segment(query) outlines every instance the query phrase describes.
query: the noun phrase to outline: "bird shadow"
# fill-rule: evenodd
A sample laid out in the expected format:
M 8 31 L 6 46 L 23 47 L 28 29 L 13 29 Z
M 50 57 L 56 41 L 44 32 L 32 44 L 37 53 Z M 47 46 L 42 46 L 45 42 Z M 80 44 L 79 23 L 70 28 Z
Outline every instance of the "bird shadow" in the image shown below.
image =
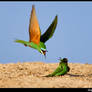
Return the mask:
M 72 74 L 68 73 L 67 75 L 71 76 L 72 77 L 83 77 L 87 76 L 92 77 L 92 74 L 82 75 L 77 75 L 79 74 L 75 75 L 77 74 Z
M 80 75 L 76 74 L 78 75 L 74 74 L 70 74 L 68 73 L 65 75 L 69 75 L 71 77 L 84 77 L 84 75 Z M 49 77 L 47 76 L 42 76 L 45 77 Z
M 92 77 L 92 74 L 84 75 L 72 74 L 68 73 L 65 75 L 69 75 L 71 77 L 86 77 L 87 76 Z M 41 76 L 44 77 L 50 77 L 52 76 L 48 76 L 44 75 L 46 76 Z M 54 77 L 53 75 L 52 77 Z
M 84 75 L 80 75 L 76 74 L 78 75 L 74 74 L 66 74 L 72 77 L 84 77 Z

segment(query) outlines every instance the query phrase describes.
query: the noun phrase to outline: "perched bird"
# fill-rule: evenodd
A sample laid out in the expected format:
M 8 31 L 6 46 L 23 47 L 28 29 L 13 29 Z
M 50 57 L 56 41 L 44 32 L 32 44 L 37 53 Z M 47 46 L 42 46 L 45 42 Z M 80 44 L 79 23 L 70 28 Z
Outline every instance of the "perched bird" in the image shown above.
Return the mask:
M 31 14 L 29 26 L 29 41 L 19 40 L 15 40 L 15 42 L 20 43 L 26 46 L 33 48 L 37 50 L 42 54 L 45 56 L 46 56 L 47 49 L 46 48 L 45 42 L 50 39 L 53 35 L 55 31 L 57 24 L 57 16 L 56 14 L 55 18 L 52 23 L 48 28 L 44 34 L 42 36 L 41 33 L 39 25 L 36 14 L 35 7 L 36 6 L 32 5 L 32 9 Z
M 65 75 L 68 71 L 69 73 L 70 68 L 68 66 L 68 59 L 66 58 L 60 59 L 62 58 L 59 59 L 60 61 L 59 65 L 56 69 L 52 74 L 46 75 L 46 77 L 49 77 L 58 76 Z

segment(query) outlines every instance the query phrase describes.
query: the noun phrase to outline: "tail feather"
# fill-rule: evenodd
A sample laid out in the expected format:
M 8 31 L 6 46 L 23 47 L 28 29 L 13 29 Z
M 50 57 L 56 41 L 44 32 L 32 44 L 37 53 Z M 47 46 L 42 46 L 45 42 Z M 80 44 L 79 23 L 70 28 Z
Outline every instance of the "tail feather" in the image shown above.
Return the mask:
M 53 77 L 53 75 L 51 74 L 47 75 L 44 77 Z
M 26 46 L 27 44 L 27 42 L 22 40 L 16 40 L 13 42 L 20 43 Z

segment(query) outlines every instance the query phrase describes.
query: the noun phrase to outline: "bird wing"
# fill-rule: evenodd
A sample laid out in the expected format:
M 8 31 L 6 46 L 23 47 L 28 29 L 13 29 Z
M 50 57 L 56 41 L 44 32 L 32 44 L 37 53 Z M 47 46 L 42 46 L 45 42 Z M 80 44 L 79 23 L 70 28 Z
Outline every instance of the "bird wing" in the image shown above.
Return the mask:
M 57 24 L 57 16 L 56 14 L 55 18 L 52 23 L 43 35 L 41 35 L 40 41 L 45 43 L 46 41 L 50 39 L 53 35 L 55 31 Z
M 33 42 L 37 44 L 39 44 L 40 40 L 40 36 L 41 34 L 40 29 L 37 18 L 36 14 L 35 7 L 36 6 L 32 5 L 32 9 L 31 14 L 29 28 L 29 42 Z
M 57 70 L 53 70 L 55 71 L 50 75 L 54 76 L 62 71 L 64 69 L 60 66 L 59 65 L 56 69 Z
M 46 77 L 52 77 L 56 75 L 62 71 L 64 69 L 60 66 L 59 66 L 50 74 L 46 75 Z

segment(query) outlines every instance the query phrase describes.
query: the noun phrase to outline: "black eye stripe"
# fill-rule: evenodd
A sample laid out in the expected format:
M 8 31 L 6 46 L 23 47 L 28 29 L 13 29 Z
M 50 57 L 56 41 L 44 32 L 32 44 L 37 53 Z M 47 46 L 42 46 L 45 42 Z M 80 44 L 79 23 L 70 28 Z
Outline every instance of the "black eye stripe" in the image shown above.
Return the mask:
M 47 51 L 42 49 L 41 49 L 43 51 Z
M 44 52 L 47 52 L 43 50 L 41 50 Z

